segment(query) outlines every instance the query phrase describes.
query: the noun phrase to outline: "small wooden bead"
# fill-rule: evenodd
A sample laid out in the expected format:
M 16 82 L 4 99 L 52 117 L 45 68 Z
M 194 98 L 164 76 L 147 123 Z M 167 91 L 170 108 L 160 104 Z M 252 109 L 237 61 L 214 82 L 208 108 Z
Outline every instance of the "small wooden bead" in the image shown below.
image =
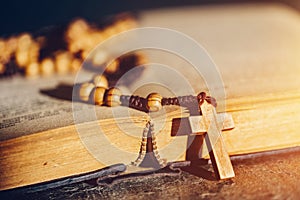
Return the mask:
M 153 149 L 153 153 L 156 155 L 159 155 L 159 151 L 156 149 L 154 151 Z
M 104 97 L 106 90 L 106 88 L 102 87 L 97 87 L 92 90 L 90 98 L 93 103 L 97 105 L 100 105 L 104 104 Z
M 150 112 L 154 112 L 159 111 L 162 107 L 161 103 L 162 99 L 162 96 L 160 94 L 156 93 L 152 93 L 147 96 L 147 108 Z
M 71 70 L 73 73 L 78 71 L 80 69 L 81 65 L 81 63 L 82 63 L 80 59 L 76 58 L 74 58 L 71 62 Z
M 92 57 L 92 61 L 93 65 L 97 67 L 101 66 L 107 61 L 109 56 L 108 55 L 106 51 L 102 50 L 96 50 L 96 52 L 94 53 Z
M 40 52 L 40 47 L 38 43 L 37 42 L 33 42 L 30 46 L 28 50 L 28 54 L 29 58 L 28 58 L 30 63 L 34 62 L 38 62 L 38 60 Z
M 29 77 L 31 77 L 39 75 L 39 64 L 34 62 L 35 63 L 30 63 L 25 69 L 25 75 Z
M 47 58 L 43 60 L 40 66 L 41 68 L 40 67 L 41 73 L 42 75 L 47 76 L 52 75 L 54 73 L 55 65 L 54 67 L 54 62 L 51 60 L 53 59 Z
M 28 64 L 29 60 L 29 51 L 25 50 L 18 50 L 15 55 L 16 63 L 17 61 L 18 66 L 23 67 L 24 67 Z
M 90 83 L 84 83 L 80 86 L 79 93 L 79 99 L 86 102 L 90 99 L 89 98 L 90 94 L 94 87 L 94 84 Z
M 70 70 L 71 63 L 72 59 L 72 55 L 68 52 L 60 52 L 56 54 L 55 61 L 56 72 L 59 74 L 65 74 L 69 72 Z
M 105 101 L 106 105 L 111 107 L 118 106 L 121 104 L 120 97 L 122 95 L 120 90 L 118 88 L 112 87 L 114 88 L 110 88 L 107 92 Z
M 136 54 L 135 52 L 136 59 L 136 61 L 135 65 L 138 66 L 143 65 L 149 63 L 148 59 L 145 54 L 138 52 Z
M 98 87 L 108 88 L 108 82 L 107 78 L 103 75 L 96 75 L 95 77 L 94 75 L 93 82 L 96 87 Z
M 83 60 L 87 58 L 89 54 L 89 51 L 87 50 L 83 50 L 81 53 L 81 57 Z
M 117 31 L 113 26 L 110 26 L 106 27 L 103 31 L 104 36 L 107 38 L 108 38 L 116 34 L 117 32 Z
M 25 33 L 21 35 L 20 35 L 18 39 L 18 49 L 23 50 L 27 50 L 30 46 L 32 42 L 32 38 L 30 34 L 29 33 Z
M 106 66 L 105 71 L 106 72 L 110 74 L 111 74 L 117 71 L 119 67 L 120 63 L 118 59 L 115 59 L 115 60 L 111 62 Z

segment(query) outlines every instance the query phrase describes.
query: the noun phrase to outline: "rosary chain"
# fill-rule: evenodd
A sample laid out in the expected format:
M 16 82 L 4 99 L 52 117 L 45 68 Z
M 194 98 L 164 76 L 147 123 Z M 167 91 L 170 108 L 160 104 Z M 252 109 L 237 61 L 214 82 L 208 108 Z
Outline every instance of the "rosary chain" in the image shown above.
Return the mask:
M 135 166 L 139 166 L 143 161 L 146 155 L 147 151 L 147 141 L 148 137 L 151 137 L 152 141 L 152 146 L 153 154 L 156 159 L 161 167 L 165 167 L 166 165 L 166 161 L 160 157 L 156 142 L 156 139 L 154 129 L 154 124 L 151 120 L 149 121 L 148 121 L 143 131 L 142 139 L 141 144 L 139 155 L 137 159 L 133 162 L 131 164 Z
M 189 107 L 201 105 L 204 101 L 204 100 L 216 107 L 217 105 L 216 99 L 210 96 L 207 96 L 205 92 L 200 92 L 197 96 L 189 95 L 176 97 L 170 98 L 162 98 L 161 103 L 162 106 L 171 105 L 181 106 L 185 107 Z M 131 95 L 133 96 L 127 95 L 121 95 L 120 97 L 121 105 L 136 109 L 142 111 L 146 112 L 148 111 L 147 106 L 147 99 L 139 96 Z

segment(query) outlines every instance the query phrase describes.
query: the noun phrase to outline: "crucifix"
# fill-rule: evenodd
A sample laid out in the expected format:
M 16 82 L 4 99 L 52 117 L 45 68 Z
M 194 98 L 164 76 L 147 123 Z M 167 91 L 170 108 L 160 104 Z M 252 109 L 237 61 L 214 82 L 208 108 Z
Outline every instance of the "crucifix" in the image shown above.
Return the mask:
M 152 106 L 147 109 L 164 105 L 181 105 L 180 103 L 187 105 L 190 111 L 198 111 L 198 115 L 189 117 L 188 119 L 189 123 L 189 129 L 183 128 L 185 133 L 189 132 L 197 136 L 205 137 L 206 144 L 213 167 L 217 178 L 222 179 L 231 178 L 235 176 L 231 162 L 227 151 L 226 150 L 225 145 L 222 139 L 222 130 L 234 129 L 234 124 L 231 116 L 226 113 L 217 114 L 215 109 L 216 105 L 216 101 L 213 97 L 207 96 L 205 92 L 201 92 L 196 97 L 192 96 L 187 96 L 171 98 L 165 98 L 162 102 L 162 97 L 155 93 L 151 93 L 151 98 L 147 97 Z M 139 167 L 145 160 L 146 156 L 151 154 L 153 159 L 157 161 L 161 167 L 166 163 L 161 162 L 158 153 L 154 133 L 153 135 L 154 126 L 152 122 L 148 122 L 144 130 L 142 143 L 138 159 L 132 164 Z M 179 136 L 178 131 L 173 131 L 175 122 L 172 124 L 171 136 Z M 198 149 L 191 149 L 192 154 L 198 153 Z M 203 140 L 200 140 L 198 146 L 202 145 Z M 152 155 L 151 152 L 157 152 Z M 177 128 L 181 129 L 181 125 Z M 198 107 L 196 110 L 194 106 Z M 197 104 L 194 104 L 196 100 Z
M 210 157 L 214 170 L 218 179 L 224 179 L 231 178 L 235 176 L 231 162 L 228 154 L 226 150 L 225 145 L 222 138 L 222 130 L 229 130 L 234 128 L 234 123 L 230 114 L 225 113 L 221 113 L 217 114 L 214 106 L 204 101 L 200 104 L 199 102 L 199 110 L 201 110 L 202 116 L 198 115 L 199 116 L 190 116 L 188 119 L 191 130 L 193 134 L 200 135 L 205 135 L 205 139 L 208 149 Z

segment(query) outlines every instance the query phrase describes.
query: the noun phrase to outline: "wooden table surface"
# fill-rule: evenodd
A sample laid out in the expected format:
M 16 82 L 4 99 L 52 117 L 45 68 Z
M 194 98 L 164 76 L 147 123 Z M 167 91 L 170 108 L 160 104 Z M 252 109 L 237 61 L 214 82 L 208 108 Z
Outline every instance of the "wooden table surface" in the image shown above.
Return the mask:
M 299 199 L 300 193 L 300 167 L 299 162 L 300 152 L 299 148 L 290 149 L 285 152 L 275 152 L 269 155 L 252 155 L 242 159 L 237 157 L 232 159 L 236 177 L 230 180 L 216 181 L 212 176 L 212 169 L 211 165 L 206 165 L 195 167 L 184 168 L 182 173 L 178 174 L 161 174 L 136 177 L 130 177 L 126 179 L 116 180 L 112 184 L 101 186 L 95 186 L 90 183 L 81 183 L 36 193 L 23 195 L 16 192 L 2 194 L 3 197 L 31 199 L 31 200 L 40 199 L 295 199 Z

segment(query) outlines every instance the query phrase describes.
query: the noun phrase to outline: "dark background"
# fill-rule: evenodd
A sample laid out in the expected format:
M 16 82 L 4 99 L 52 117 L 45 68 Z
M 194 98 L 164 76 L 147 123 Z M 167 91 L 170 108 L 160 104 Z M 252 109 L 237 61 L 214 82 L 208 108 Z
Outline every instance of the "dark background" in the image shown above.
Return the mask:
M 169 7 L 195 5 L 222 4 L 234 3 L 265 2 L 279 2 L 287 4 L 298 9 L 300 8 L 300 0 L 265 0 L 261 1 L 257 0 L 248 1 L 242 0 L 185 0 L 187 1 L 179 0 L 151 0 L 146 1 L 136 0 L 114 0 L 110 1 L 90 0 L 86 1 L 82 0 L 60 0 L 62 1 L 54 0 L 50 1 L 34 0 L 25 0 L 21 1 L 7 0 L 1 2 L 0 17 L 1 22 L 0 31 L 0 36 L 9 36 L 9 35 L 27 31 L 31 32 L 41 29 L 39 28 L 55 25 L 62 25 L 67 24 L 71 20 L 78 17 L 82 17 L 91 21 L 96 21 L 106 16 L 126 11 L 139 11 L 147 9 L 152 9 L 164 7 Z

